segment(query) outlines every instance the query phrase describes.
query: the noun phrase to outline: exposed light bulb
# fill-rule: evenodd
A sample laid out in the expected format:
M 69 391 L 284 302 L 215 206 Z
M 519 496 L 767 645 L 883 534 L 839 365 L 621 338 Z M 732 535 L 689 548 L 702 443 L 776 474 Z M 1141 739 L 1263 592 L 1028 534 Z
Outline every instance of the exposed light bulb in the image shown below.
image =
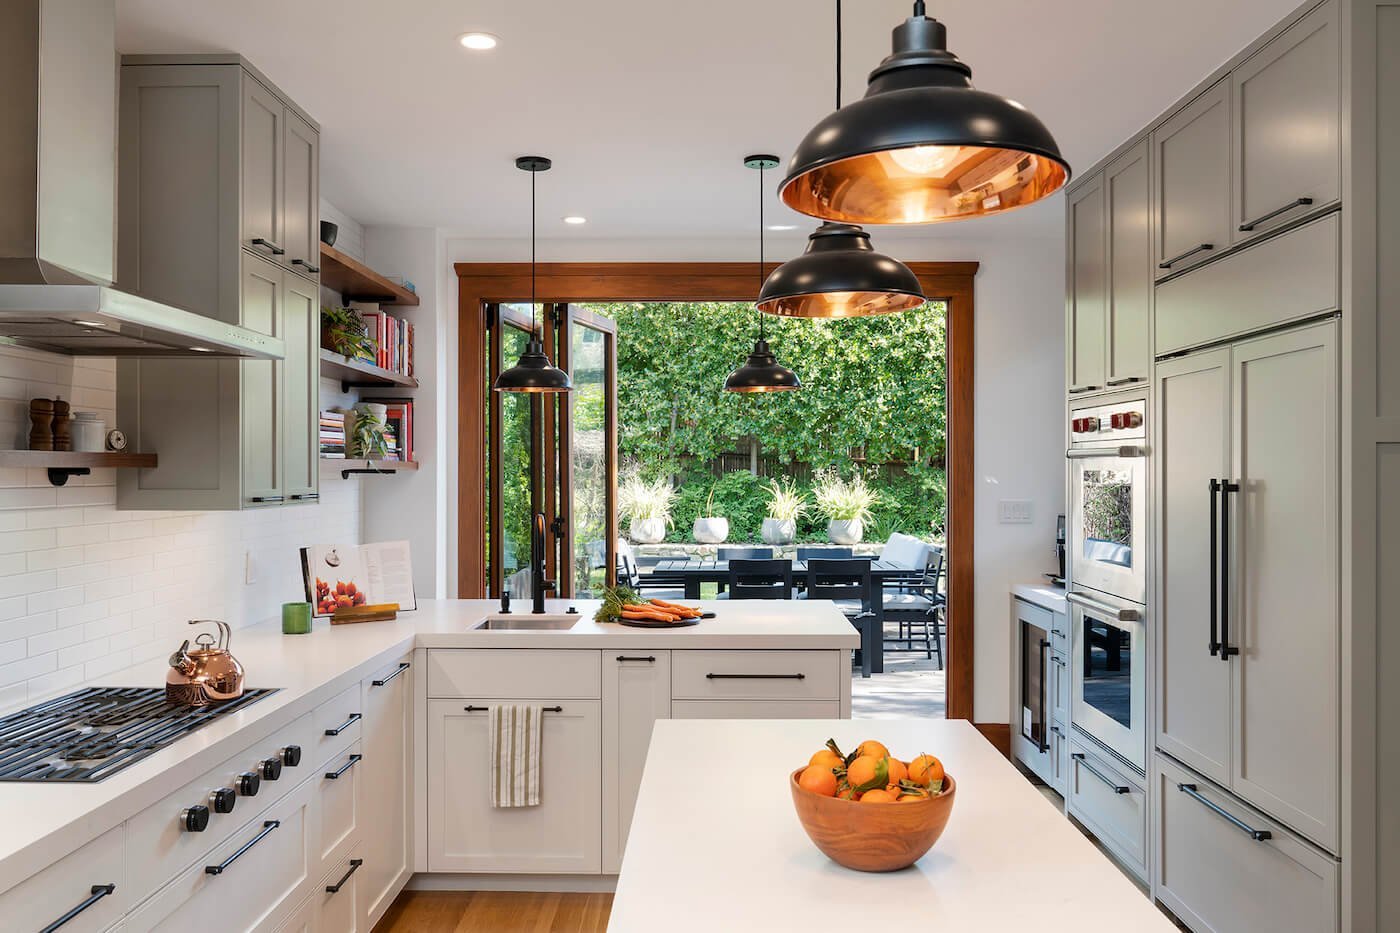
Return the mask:
M 889 151 L 894 162 L 907 172 L 922 175 L 934 174 L 945 168 L 955 157 L 960 147 L 952 146 L 935 146 L 916 146 Z

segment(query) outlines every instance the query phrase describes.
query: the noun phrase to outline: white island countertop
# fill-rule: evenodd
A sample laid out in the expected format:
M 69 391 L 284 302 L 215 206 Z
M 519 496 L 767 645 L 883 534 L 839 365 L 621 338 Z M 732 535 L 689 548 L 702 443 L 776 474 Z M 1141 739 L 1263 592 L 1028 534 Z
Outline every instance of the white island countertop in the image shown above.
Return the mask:
M 954 930 L 990 933 L 1122 931 L 1175 933 L 1174 924 L 965 720 L 671 721 L 656 723 L 608 927 L 613 933 L 809 930 Z M 791 801 L 788 776 L 830 737 L 847 751 L 868 737 L 884 742 L 896 756 L 936 754 L 958 783 L 953 813 L 944 834 L 930 852 L 908 870 L 881 874 L 851 871 L 827 859 L 804 834 Z
M 860 635 L 830 601 L 693 601 L 719 615 L 694 626 L 666 630 L 633 628 L 592 622 L 597 601 L 548 599 L 545 610 L 552 616 L 563 616 L 572 605 L 579 613 L 576 623 L 564 630 L 482 630 L 479 625 L 500 611 L 495 600 L 420 600 L 418 610 L 402 612 L 396 621 L 333 626 L 320 619 L 309 636 L 283 636 L 277 622 L 233 630 L 231 650 L 246 670 L 246 688 L 277 688 L 277 692 L 208 724 L 145 759 L 95 784 L 0 782 L 0 892 L 155 803 L 250 744 L 258 741 L 416 648 L 741 649 L 855 649 Z M 158 657 L 78 686 L 163 686 L 167 667 L 167 650 Z M 516 600 L 512 619 L 528 618 L 530 605 Z M 0 711 L 6 715 L 46 697 Z

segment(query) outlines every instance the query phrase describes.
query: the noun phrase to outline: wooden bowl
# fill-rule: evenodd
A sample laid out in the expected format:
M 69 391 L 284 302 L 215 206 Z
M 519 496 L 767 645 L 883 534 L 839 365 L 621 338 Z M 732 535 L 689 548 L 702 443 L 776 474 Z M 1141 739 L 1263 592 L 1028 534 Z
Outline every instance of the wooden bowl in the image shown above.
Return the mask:
M 941 793 L 916 803 L 866 804 L 817 794 L 804 789 L 797 783 L 803 768 L 799 768 L 790 775 L 790 789 L 799 821 L 809 837 L 824 854 L 842 866 L 860 871 L 883 872 L 900 870 L 914 863 L 929 851 L 941 835 L 951 815 L 956 788 L 953 777 L 945 775 Z

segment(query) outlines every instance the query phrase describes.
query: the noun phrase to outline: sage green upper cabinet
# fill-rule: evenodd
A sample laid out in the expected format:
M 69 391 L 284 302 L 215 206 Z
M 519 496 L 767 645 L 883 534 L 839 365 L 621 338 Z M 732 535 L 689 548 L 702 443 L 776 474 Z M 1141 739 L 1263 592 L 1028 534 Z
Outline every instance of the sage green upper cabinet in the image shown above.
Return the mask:
M 243 493 L 249 505 L 283 501 L 282 437 L 284 366 L 282 362 L 267 360 L 244 360 L 239 362 L 243 405 L 242 431 Z M 259 332 L 285 339 L 283 271 L 275 265 L 250 254 L 243 254 L 243 325 Z
M 279 365 L 282 369 L 282 445 L 281 462 L 284 474 L 283 486 L 288 502 L 318 499 L 319 463 L 319 364 L 320 307 L 318 286 L 298 276 L 285 273 L 281 275 L 280 296 L 286 357 Z
M 1340 197 L 1340 31 L 1337 3 L 1332 0 L 1313 10 L 1240 65 L 1231 73 L 1231 104 L 1234 115 L 1234 241 L 1244 241 Z
M 1158 278 L 1192 267 L 1231 245 L 1230 170 L 1230 80 L 1222 79 L 1152 132 L 1155 215 L 1155 273 Z
M 255 80 L 244 75 L 242 115 L 242 245 L 266 257 L 280 260 L 285 256 L 283 199 L 285 187 L 283 173 L 286 130 L 285 103 Z
M 1085 181 L 1068 195 L 1067 266 L 1067 369 L 1068 391 L 1071 395 L 1101 390 L 1105 384 L 1105 368 L 1107 280 L 1104 179 L 1101 175 Z
M 1104 169 L 1104 193 L 1107 229 L 1108 268 L 1106 358 L 1106 388 L 1147 382 L 1150 367 L 1149 316 L 1152 294 L 1151 255 L 1149 147 L 1144 139 Z
M 288 266 L 304 275 L 313 277 L 319 272 L 319 133 L 289 108 L 286 114 L 286 130 L 283 148 L 284 183 L 283 212 L 283 239 L 280 243 L 286 251 L 284 257 Z

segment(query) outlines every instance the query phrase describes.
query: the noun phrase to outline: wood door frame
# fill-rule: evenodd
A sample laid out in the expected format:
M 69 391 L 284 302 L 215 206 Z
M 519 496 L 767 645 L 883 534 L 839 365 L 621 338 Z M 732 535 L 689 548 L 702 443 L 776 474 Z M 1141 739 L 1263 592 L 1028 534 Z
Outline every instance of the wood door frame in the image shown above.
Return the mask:
M 947 301 L 947 533 L 949 594 L 948 625 L 947 717 L 973 719 L 974 637 L 973 596 L 974 523 L 974 283 L 978 262 L 908 262 L 928 297 Z M 457 263 L 459 343 L 458 596 L 465 598 L 486 596 L 483 547 L 486 526 L 481 494 L 487 479 L 485 448 L 488 386 L 483 365 L 487 348 L 487 304 L 520 302 L 531 290 L 530 263 Z M 751 301 L 760 271 L 756 262 L 591 262 L 587 263 L 541 263 L 535 268 L 537 302 L 673 301 Z M 769 275 L 780 263 L 768 263 L 761 272 Z

